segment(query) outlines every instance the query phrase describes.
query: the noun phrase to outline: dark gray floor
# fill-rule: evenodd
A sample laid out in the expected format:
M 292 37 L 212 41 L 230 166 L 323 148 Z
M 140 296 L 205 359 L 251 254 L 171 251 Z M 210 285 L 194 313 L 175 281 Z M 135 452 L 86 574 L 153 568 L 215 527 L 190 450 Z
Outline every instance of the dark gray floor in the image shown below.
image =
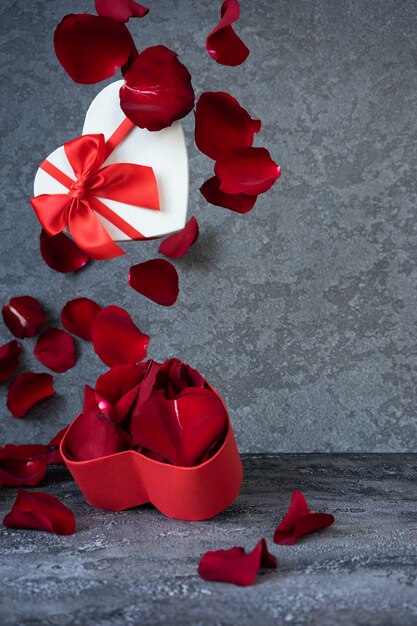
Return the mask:
M 391 455 L 265 455 L 244 457 L 245 477 L 241 495 L 227 511 L 211 521 L 190 523 L 169 520 L 149 506 L 118 513 L 105 512 L 89 508 L 65 470 L 54 470 L 43 489 L 60 497 L 77 515 L 77 533 L 70 537 L 63 538 L 39 532 L 2 529 L 0 536 L 0 623 L 7 626 L 80 625 L 168 624 L 177 626 L 301 624 L 311 626 L 411 626 L 417 624 L 417 454 Z M 251 549 L 262 535 L 279 561 L 278 570 L 261 573 L 254 587 L 244 589 L 225 584 L 204 582 L 197 575 L 198 559 L 207 550 L 242 545 Z M 336 520 L 334 526 L 291 547 L 273 545 L 271 538 L 274 528 L 286 509 L 293 489 L 301 489 L 313 508 L 334 513 Z M 1 515 L 8 510 L 14 497 L 13 489 L 2 498 Z

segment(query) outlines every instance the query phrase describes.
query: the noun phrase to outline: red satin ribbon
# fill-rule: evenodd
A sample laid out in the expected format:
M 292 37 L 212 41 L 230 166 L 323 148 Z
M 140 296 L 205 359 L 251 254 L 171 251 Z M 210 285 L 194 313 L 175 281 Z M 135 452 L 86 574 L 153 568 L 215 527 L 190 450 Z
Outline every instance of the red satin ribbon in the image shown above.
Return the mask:
M 76 181 L 69 177 L 46 159 L 40 167 L 68 189 L 68 194 L 43 194 L 31 199 L 31 204 L 41 224 L 49 235 L 55 235 L 61 232 L 67 227 L 77 245 L 93 259 L 107 259 L 122 255 L 124 251 L 113 241 L 96 214 L 101 215 L 132 239 L 144 239 L 143 235 L 105 205 L 97 196 L 125 203 L 137 207 L 148 208 L 154 210 L 160 210 L 157 184 L 154 172 L 151 167 L 127 163 L 119 163 L 102 167 L 103 163 L 134 126 L 129 120 L 125 119 L 105 143 L 103 134 L 95 134 L 83 135 L 64 144 L 64 150 L 75 175 Z

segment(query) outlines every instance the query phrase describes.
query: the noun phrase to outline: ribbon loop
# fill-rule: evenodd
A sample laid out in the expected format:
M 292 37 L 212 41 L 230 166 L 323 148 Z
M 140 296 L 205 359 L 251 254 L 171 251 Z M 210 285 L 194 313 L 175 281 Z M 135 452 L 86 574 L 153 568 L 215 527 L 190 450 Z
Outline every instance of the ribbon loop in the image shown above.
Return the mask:
M 75 181 L 46 160 L 39 166 L 68 189 L 68 194 L 43 194 L 31 199 L 31 204 L 41 224 L 48 234 L 56 235 L 67 227 L 78 246 L 93 258 L 106 260 L 125 253 L 113 240 L 97 216 L 98 213 L 132 239 L 144 239 L 143 235 L 105 205 L 97 196 L 117 201 L 137 207 L 155 210 L 160 210 L 157 181 L 152 167 L 128 163 L 117 163 L 102 167 L 108 156 L 134 126 L 131 122 L 125 119 L 119 126 L 106 143 L 102 134 L 83 135 L 64 144 L 65 153 L 75 175 Z

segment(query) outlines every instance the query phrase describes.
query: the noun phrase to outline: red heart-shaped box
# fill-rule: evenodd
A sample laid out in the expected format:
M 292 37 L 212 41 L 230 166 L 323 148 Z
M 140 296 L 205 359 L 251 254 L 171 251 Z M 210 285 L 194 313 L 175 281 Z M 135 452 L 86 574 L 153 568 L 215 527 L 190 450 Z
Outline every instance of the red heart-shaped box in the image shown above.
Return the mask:
M 65 442 L 67 434 L 62 440 L 60 448 L 65 463 L 88 503 L 94 507 L 110 510 L 123 510 L 151 502 L 161 513 L 175 519 L 194 521 L 208 519 L 218 514 L 228 507 L 238 495 L 242 481 L 242 465 L 229 418 L 228 419 L 228 430 L 222 446 L 212 457 L 198 466 L 190 467 L 181 467 L 156 461 L 134 450 L 130 450 L 87 461 L 73 461 L 65 456 Z M 69 432 L 77 417 L 67 431 Z

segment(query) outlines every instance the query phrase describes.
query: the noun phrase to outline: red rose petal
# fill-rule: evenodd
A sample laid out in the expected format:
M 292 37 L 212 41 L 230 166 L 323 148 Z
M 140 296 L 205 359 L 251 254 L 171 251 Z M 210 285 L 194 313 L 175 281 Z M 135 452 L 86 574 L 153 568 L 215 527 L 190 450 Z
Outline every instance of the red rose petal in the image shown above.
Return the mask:
M 298 491 L 293 491 L 291 503 L 287 513 L 275 530 L 274 535 L 274 542 L 281 545 L 292 545 L 299 539 L 305 535 L 319 531 L 333 524 L 335 519 L 333 515 L 315 512 L 308 508 L 304 495 Z
M 187 223 L 185 227 L 181 231 L 170 236 L 161 243 L 159 247 L 158 252 L 169 258 L 179 258 L 185 255 L 188 250 L 196 241 L 199 235 L 199 230 L 196 218 L 193 216 Z
M 195 113 L 195 141 L 199 150 L 214 160 L 218 159 L 222 154 L 234 148 L 252 146 L 255 134 L 261 129 L 261 121 L 251 118 L 247 111 L 242 107 L 236 99 L 226 92 L 205 92 L 200 97 L 197 103 Z
M 163 390 L 159 389 L 151 395 L 149 399 L 134 409 L 131 422 L 131 431 L 134 445 L 144 452 L 148 450 L 175 465 L 189 467 L 196 465 L 207 450 L 227 429 L 227 415 L 221 400 L 209 389 L 187 388 L 173 400 L 167 399 Z
M 164 389 L 166 399 L 175 399 L 187 388 L 205 388 L 205 380 L 199 372 L 177 358 L 168 359 L 160 366 L 155 379 L 155 388 Z
M 75 363 L 75 345 L 73 337 L 63 330 L 55 328 L 51 328 L 41 332 L 34 349 L 34 356 L 44 365 L 55 372 L 62 373 L 73 367 Z
M 220 189 L 220 180 L 215 176 L 208 180 L 200 187 L 200 191 L 206 200 L 211 204 L 229 209 L 242 214 L 249 212 L 254 206 L 257 199 L 257 195 L 248 195 L 244 193 L 232 194 L 228 194 Z
M 60 450 L 60 445 L 66 433 L 69 428 L 69 425 L 60 430 L 51 440 L 48 445 L 51 450 L 47 456 L 47 464 L 59 464 L 64 463 Z
M 55 52 L 61 64 L 69 75 L 75 82 L 85 84 L 96 83 L 113 76 L 116 70 L 124 65 L 130 57 L 134 44 L 126 26 L 109 17 L 86 14 L 71 14 L 64 17 L 55 30 L 54 39 Z
M 211 57 L 220 64 L 232 66 L 237 66 L 244 62 L 249 54 L 249 50 L 243 42 L 234 31 L 231 25 L 238 20 L 240 11 L 239 1 L 235 0 L 225 0 L 222 5 L 221 10 L 221 19 L 217 26 L 207 35 L 206 46 L 207 50 Z
M 92 325 L 97 314 L 102 308 L 95 302 L 88 298 L 82 297 L 71 300 L 64 305 L 61 314 L 61 321 L 64 327 L 67 331 L 88 341 L 91 341 Z
M 130 17 L 134 17 L 141 18 L 148 14 L 149 9 L 132 0 L 95 0 L 95 6 L 96 12 L 100 15 L 109 17 L 119 22 L 124 23 L 128 21 Z
M 216 176 L 220 179 L 220 189 L 227 193 L 233 194 L 244 193 L 250 195 L 257 195 L 266 192 L 275 182 L 281 176 L 280 167 L 272 160 L 268 151 L 264 148 L 246 147 L 234 149 L 222 155 L 217 161 L 214 168 Z
M 0 448 L 0 486 L 22 486 L 20 485 L 33 486 L 39 484 L 45 475 L 47 464 L 47 455 L 51 452 L 48 446 L 33 444 L 35 445 L 18 445 L 8 444 Z
M 125 83 L 120 90 L 120 104 L 125 115 L 137 126 L 153 131 L 157 131 L 169 126 L 176 120 L 183 118 L 191 111 L 194 105 L 194 93 L 191 82 L 191 77 L 187 69 L 177 58 L 177 54 L 164 46 L 160 45 L 148 48 L 139 55 L 125 74 Z
M 19 342 L 15 340 L 13 340 L 1 346 L 0 347 L 0 382 L 2 382 L 14 375 L 17 369 L 19 362 L 19 358 L 21 350 L 21 346 Z
M 64 438 L 65 434 L 69 427 L 69 425 L 61 429 L 50 441 L 48 445 L 48 446 L 53 447 L 59 447 L 63 438 Z
M 129 271 L 128 281 L 131 287 L 146 297 L 159 304 L 165 306 L 171 306 L 176 302 L 179 291 L 177 269 L 169 262 L 162 259 L 155 259 L 140 263 L 131 267 Z
M 43 530 L 61 535 L 69 535 L 74 533 L 75 529 L 75 518 L 73 513 L 55 497 L 41 492 L 28 492 L 19 488 L 17 497 L 12 509 L 5 517 L 3 521 L 4 526 L 11 528 L 18 528 Z
M 108 400 L 112 406 L 113 406 L 136 386 L 143 378 L 149 366 L 149 361 L 144 363 L 121 365 L 116 365 L 97 379 L 95 387 L 95 391 Z
M 52 384 L 53 378 L 49 373 L 40 373 L 26 372 L 17 376 L 10 384 L 8 389 L 7 406 L 13 416 L 19 418 L 24 417 L 31 408 L 40 402 L 51 397 L 55 394 Z
M 80 461 L 84 461 L 107 456 L 129 449 L 131 446 L 131 439 L 129 435 L 116 424 L 112 420 L 109 416 L 97 411 L 90 411 L 80 415 L 70 428 L 65 438 L 64 442 L 65 456 L 73 460 Z
M 209 551 L 201 558 L 198 568 L 198 574 L 205 580 L 211 581 L 226 582 L 241 586 L 249 586 L 254 584 L 257 573 L 261 567 L 276 569 L 277 565 L 276 557 L 268 552 L 267 545 L 265 539 L 261 539 L 252 551 L 246 554 L 244 548 L 240 547 L 236 547 L 226 550 Z
M 41 255 L 46 264 L 52 269 L 61 273 L 74 272 L 80 270 L 90 261 L 90 257 L 76 245 L 74 241 L 63 233 L 52 236 L 48 235 L 43 229 L 40 235 L 40 247 Z
M 101 310 L 97 315 L 93 323 L 92 334 L 92 340 L 94 349 L 98 356 L 106 365 L 111 366 L 126 363 L 135 363 L 144 359 L 147 354 L 147 348 L 149 341 L 149 336 L 141 332 L 135 324 L 129 314 L 122 308 L 115 306 L 110 306 Z
M 46 322 L 46 315 L 37 299 L 30 296 L 12 297 L 7 305 L 3 306 L 2 312 L 4 321 L 11 333 L 16 337 L 21 338 L 32 337 L 36 335 L 38 331 Z

